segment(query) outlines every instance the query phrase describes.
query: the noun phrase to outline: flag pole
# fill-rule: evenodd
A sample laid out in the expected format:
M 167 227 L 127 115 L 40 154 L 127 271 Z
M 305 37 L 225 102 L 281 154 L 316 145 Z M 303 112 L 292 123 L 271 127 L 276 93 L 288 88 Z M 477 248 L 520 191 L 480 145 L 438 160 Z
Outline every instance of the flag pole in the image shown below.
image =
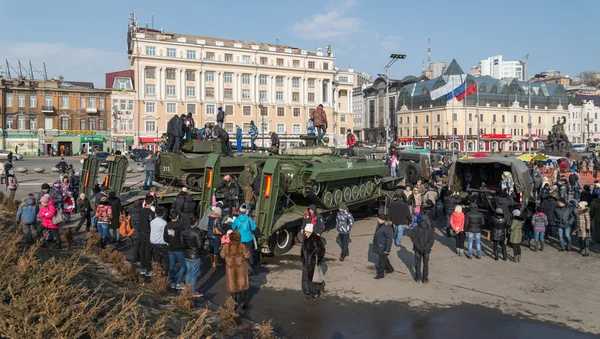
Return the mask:
M 467 87 L 466 81 L 467 79 L 467 75 L 465 75 L 465 81 L 464 79 L 465 89 L 465 97 L 463 98 L 464 102 L 463 104 L 464 106 L 465 111 L 464 122 L 465 120 L 464 127 L 464 132 L 463 143 L 465 151 L 469 150 L 468 149 L 467 146 L 468 142 L 467 137 L 469 136 L 465 133 L 467 133 L 467 106 L 466 102 L 467 98 L 467 91 L 466 93 Z
M 476 107 L 477 127 L 477 148 L 480 152 L 481 151 L 480 140 L 481 133 L 480 132 L 480 125 L 479 106 L 479 99 L 478 82 L 476 82 Z
M 452 103 L 452 117 L 451 115 L 452 122 L 452 126 L 450 136 L 451 134 L 452 138 L 451 136 L 452 158 L 454 162 L 454 152 L 455 154 L 454 140 L 455 136 L 453 135 L 454 133 L 454 113 L 455 115 L 454 108 L 454 89 L 452 89 L 452 99 L 451 97 Z

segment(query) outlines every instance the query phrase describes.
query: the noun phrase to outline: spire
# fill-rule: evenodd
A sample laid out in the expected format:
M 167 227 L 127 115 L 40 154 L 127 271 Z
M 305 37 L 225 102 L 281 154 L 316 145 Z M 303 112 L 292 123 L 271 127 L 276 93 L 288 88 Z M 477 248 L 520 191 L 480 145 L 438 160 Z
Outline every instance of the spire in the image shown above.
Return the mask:
M 460 75 L 465 74 L 461 68 L 458 64 L 455 59 L 453 59 L 447 69 L 444 73 L 443 75 Z

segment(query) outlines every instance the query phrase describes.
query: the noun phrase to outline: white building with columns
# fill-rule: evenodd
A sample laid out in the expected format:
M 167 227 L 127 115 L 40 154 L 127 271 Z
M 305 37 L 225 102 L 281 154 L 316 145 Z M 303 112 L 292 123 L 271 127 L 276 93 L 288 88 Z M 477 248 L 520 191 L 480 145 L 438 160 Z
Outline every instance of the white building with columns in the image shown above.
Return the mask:
M 593 100 L 584 100 L 581 105 L 577 105 L 569 104 L 568 107 L 569 112 L 568 133 L 569 138 L 572 143 L 579 143 L 596 142 L 600 141 L 600 132 L 599 128 L 600 122 L 599 118 L 600 112 L 600 107 L 596 106 Z

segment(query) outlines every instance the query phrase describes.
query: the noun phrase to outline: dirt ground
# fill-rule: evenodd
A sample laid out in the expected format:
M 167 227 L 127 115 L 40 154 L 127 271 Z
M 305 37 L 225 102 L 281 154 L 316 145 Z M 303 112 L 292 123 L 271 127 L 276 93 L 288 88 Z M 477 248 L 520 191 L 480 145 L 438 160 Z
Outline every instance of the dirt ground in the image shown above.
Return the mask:
M 455 239 L 443 237 L 440 228 L 436 229 L 436 240 L 429 263 L 429 285 L 416 284 L 413 278 L 414 260 L 410 238 L 404 236 L 401 247 L 393 246 L 390 260 L 396 271 L 381 280 L 374 280 L 375 272 L 374 257 L 369 253 L 377 218 L 358 220 L 351 233 L 350 256 L 343 262 L 338 261 L 340 248 L 336 230 L 332 230 L 323 235 L 326 241 L 326 284 L 327 294 L 358 301 L 372 302 L 401 301 L 420 308 L 450 307 L 461 304 L 472 304 L 500 310 L 507 314 L 562 324 L 577 330 L 592 333 L 600 333 L 600 325 L 597 320 L 600 291 L 597 285 L 600 278 L 599 245 L 593 246 L 590 257 L 584 258 L 576 251 L 560 253 L 557 249 L 557 239 L 552 239 L 543 252 L 535 252 L 523 247 L 521 263 L 512 263 L 512 249 L 508 249 L 509 261 L 493 261 L 491 243 L 482 240 L 483 256 L 481 260 L 458 257 L 455 251 Z M 264 286 L 279 290 L 300 290 L 301 273 L 299 260 L 300 246 L 295 246 L 288 254 L 274 259 L 280 268 L 269 273 Z M 265 264 L 269 267 L 269 259 Z

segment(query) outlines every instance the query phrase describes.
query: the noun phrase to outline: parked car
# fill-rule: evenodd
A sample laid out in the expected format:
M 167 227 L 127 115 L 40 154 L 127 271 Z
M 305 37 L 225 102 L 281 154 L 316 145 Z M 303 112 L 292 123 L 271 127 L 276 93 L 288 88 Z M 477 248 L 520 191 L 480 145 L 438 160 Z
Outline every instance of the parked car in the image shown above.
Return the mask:
M 111 153 L 105 152 L 96 152 L 95 155 L 97 157 L 100 159 L 100 166 L 106 168 L 108 167 L 107 158 L 110 154 Z
M 132 149 L 130 152 L 130 158 L 137 162 L 140 162 L 150 154 L 152 154 L 152 152 L 151 150 L 143 149 Z
M 0 150 L 0 160 L 7 160 L 9 152 L 8 150 Z M 13 160 L 22 160 L 23 158 L 24 157 L 20 154 L 15 154 L 13 151 Z

